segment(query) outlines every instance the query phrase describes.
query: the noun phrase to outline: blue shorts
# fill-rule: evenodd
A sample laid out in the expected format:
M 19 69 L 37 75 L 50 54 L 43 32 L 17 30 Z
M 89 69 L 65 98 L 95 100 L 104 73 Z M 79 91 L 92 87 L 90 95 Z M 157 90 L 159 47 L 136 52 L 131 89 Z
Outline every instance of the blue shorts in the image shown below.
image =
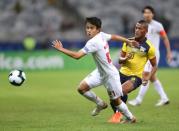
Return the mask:
M 120 72 L 119 71 L 120 77 L 121 84 L 122 84 L 129 80 L 133 81 L 134 85 L 133 84 L 134 90 L 139 87 L 142 83 L 142 79 L 137 76 L 132 75 L 130 76 L 125 75 Z

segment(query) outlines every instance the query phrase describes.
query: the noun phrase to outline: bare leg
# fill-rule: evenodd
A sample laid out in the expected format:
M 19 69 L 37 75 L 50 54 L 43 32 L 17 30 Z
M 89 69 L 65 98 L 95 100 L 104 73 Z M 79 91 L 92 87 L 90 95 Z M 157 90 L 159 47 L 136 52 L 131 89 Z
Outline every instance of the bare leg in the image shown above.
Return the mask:
M 83 80 L 80 84 L 78 90 L 78 92 L 88 99 L 89 100 L 97 104 L 98 105 L 103 105 L 103 102 L 94 92 L 90 91 L 90 88 L 87 83 Z

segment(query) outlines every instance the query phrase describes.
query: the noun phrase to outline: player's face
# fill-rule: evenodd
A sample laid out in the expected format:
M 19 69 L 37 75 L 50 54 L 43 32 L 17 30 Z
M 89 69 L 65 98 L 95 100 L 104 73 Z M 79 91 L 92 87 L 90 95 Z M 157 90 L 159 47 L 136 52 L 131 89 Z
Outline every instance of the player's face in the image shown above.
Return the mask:
M 139 23 L 137 23 L 135 29 L 135 38 L 138 39 L 145 37 L 145 36 L 147 32 L 147 28 L 146 30 L 145 26 Z
M 143 14 L 144 20 L 147 20 L 145 21 L 149 22 L 153 19 L 154 15 L 149 9 L 145 9 Z
M 100 30 L 99 28 L 98 30 L 96 26 L 91 24 L 92 23 L 87 22 L 86 25 L 85 29 L 86 27 L 86 33 L 89 38 L 92 38 L 101 31 Z

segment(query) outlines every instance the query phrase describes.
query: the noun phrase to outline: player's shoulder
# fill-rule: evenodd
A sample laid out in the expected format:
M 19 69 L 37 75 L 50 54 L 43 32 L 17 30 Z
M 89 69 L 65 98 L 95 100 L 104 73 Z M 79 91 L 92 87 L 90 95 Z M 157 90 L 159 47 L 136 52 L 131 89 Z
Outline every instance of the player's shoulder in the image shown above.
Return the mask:
M 123 42 L 122 46 L 125 47 L 123 46 L 128 46 L 126 42 Z
M 150 40 L 146 39 L 146 43 L 149 47 L 150 48 L 155 48 L 154 45 L 153 43 L 152 45 L 152 42 Z
M 90 41 L 95 41 L 99 39 L 100 39 L 100 38 L 103 34 L 102 33 L 104 32 L 99 32 L 99 33 L 94 36 L 94 37 L 89 40 Z
M 162 26 L 162 23 L 156 20 L 152 20 L 152 25 L 159 27 L 157 26 Z
M 105 38 L 107 34 L 103 32 L 100 32 L 97 34 L 92 38 L 87 41 L 90 43 L 95 43 L 101 40 L 101 39 L 105 39 Z
M 88 40 L 87 43 L 96 43 L 97 39 L 98 41 L 98 35 L 100 34 L 97 34 L 97 35 Z
M 103 36 L 102 37 L 108 34 L 104 32 L 100 32 L 99 35 Z
M 140 47 L 140 51 L 143 51 L 148 52 L 152 50 L 156 50 L 155 49 L 153 45 L 150 40 L 149 41 L 146 37 L 144 43 L 143 41 Z

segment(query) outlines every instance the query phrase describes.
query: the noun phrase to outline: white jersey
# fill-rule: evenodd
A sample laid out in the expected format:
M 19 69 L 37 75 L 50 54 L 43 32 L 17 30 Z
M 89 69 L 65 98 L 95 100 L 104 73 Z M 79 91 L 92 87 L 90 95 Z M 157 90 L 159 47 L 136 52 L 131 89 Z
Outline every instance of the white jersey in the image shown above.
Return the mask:
M 152 20 L 149 24 L 147 36 L 147 39 L 151 41 L 151 42 L 154 46 L 155 48 L 155 52 L 157 63 L 158 65 L 160 58 L 160 54 L 159 50 L 160 44 L 159 46 L 160 42 L 160 35 L 163 31 L 164 33 L 164 30 L 163 25 L 159 22 L 155 21 L 157 20 Z M 145 64 L 144 71 L 147 72 L 151 72 L 152 68 L 152 66 L 150 62 L 151 61 L 147 61 L 146 66 Z
M 89 40 L 88 41 L 82 50 L 85 54 L 93 53 L 92 54 L 93 58 L 96 64 L 96 65 L 101 77 L 104 78 L 108 76 L 115 75 L 115 74 L 117 75 L 118 74 L 118 70 L 116 69 L 112 63 L 112 61 L 110 57 L 108 41 L 111 39 L 111 35 L 109 34 L 103 33 L 105 32 L 101 32 L 99 33 L 95 36 Z
M 159 22 L 155 20 L 152 20 L 149 24 L 148 28 L 147 39 L 151 41 L 151 42 L 154 46 L 156 50 L 156 52 L 159 52 L 160 36 L 160 33 L 164 31 L 163 25 Z

